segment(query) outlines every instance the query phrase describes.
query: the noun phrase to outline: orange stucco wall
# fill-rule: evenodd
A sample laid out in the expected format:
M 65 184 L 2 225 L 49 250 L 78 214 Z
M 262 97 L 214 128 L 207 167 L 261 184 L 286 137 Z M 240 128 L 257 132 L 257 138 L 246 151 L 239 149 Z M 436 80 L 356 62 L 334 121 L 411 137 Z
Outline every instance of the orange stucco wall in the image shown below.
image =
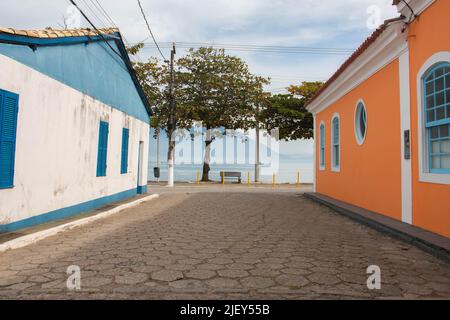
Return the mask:
M 445 236 L 450 237 L 450 185 L 436 184 L 428 183 L 419 181 L 419 177 L 418 122 L 417 75 L 420 69 L 427 59 L 437 52 L 444 51 L 450 51 L 450 1 L 446 0 L 438 0 L 421 14 L 419 18 L 410 25 L 408 41 L 410 49 L 411 99 L 412 153 L 412 178 L 413 182 L 412 186 L 413 196 L 413 224 L 440 234 Z
M 319 128 L 322 120 L 326 125 L 325 136 L 325 158 L 326 168 L 322 172 L 319 167 L 319 156 L 316 157 L 316 192 L 401 220 L 401 160 L 399 64 L 398 58 L 326 109 L 316 115 L 316 155 L 319 155 Z M 437 52 L 450 51 L 450 0 L 437 0 L 424 11 L 408 28 L 408 40 L 410 59 L 411 138 L 412 154 L 412 216 L 414 225 L 450 238 L 450 185 L 425 182 L 420 182 L 419 151 L 419 126 L 418 119 L 422 116 L 418 111 L 418 104 L 417 77 L 424 63 Z M 340 172 L 331 172 L 331 119 L 336 112 L 341 116 L 341 163 Z M 357 144 L 354 132 L 354 114 L 356 105 L 359 99 L 363 99 L 366 105 L 368 126 L 366 139 L 362 146 Z
M 399 64 L 398 59 L 388 65 L 326 109 L 316 115 L 316 154 L 319 155 L 319 128 L 322 120 L 325 124 L 325 159 L 326 167 L 325 171 L 319 171 L 318 156 L 316 162 L 316 191 L 320 193 L 396 219 L 401 219 L 401 147 L 400 124 Z M 340 172 L 331 172 L 331 120 L 335 112 L 340 114 L 341 124 L 341 157 Z M 364 101 L 367 112 L 367 132 L 365 141 L 362 145 L 358 145 L 354 131 L 354 116 L 356 105 L 360 98 Z

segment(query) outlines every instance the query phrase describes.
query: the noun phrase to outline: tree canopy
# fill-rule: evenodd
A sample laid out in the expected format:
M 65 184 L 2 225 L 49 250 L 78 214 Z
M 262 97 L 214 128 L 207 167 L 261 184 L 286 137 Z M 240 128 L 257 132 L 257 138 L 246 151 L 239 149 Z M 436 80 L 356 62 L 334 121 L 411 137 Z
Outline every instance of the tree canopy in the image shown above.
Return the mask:
M 190 127 L 194 121 L 199 121 L 208 130 L 222 127 L 229 129 L 248 129 L 255 126 L 256 118 L 255 110 L 263 101 L 264 95 L 263 86 L 268 83 L 268 79 L 256 76 L 251 73 L 246 63 L 240 58 L 226 54 L 223 49 L 205 48 L 200 48 L 196 50 L 190 49 L 187 54 L 176 61 L 175 87 L 174 85 L 177 106 L 176 110 L 177 128 Z M 134 67 L 145 93 L 149 99 L 155 103 L 152 126 L 158 129 L 168 128 L 168 120 L 170 115 L 168 86 L 169 80 L 168 68 L 153 57 L 146 62 L 134 62 Z M 206 148 L 203 173 L 203 180 L 208 180 L 210 144 L 214 138 L 208 133 L 205 142 Z M 129 54 L 136 55 L 143 46 L 138 45 L 128 49 Z
M 177 60 L 178 72 L 177 89 L 180 94 L 178 98 L 185 111 L 184 115 L 189 119 L 201 122 L 207 130 L 202 181 L 208 181 L 210 168 L 209 164 L 210 156 L 210 146 L 214 138 L 210 134 L 209 130 L 222 127 L 228 129 L 248 129 L 255 126 L 255 110 L 264 97 L 263 85 L 268 83 L 268 80 L 251 74 L 246 63 L 240 58 L 226 54 L 223 49 L 205 48 L 200 48 L 196 50 L 190 49 L 187 55 Z
M 258 118 L 265 129 L 270 130 L 278 128 L 280 139 L 287 140 L 308 139 L 313 138 L 313 117 L 306 109 L 306 103 L 313 97 L 323 84 L 322 82 L 303 82 L 299 85 L 292 85 L 288 88 L 289 94 L 285 94 L 271 95 L 267 97 L 259 114 Z
M 320 89 L 323 85 L 323 82 L 318 81 L 312 82 L 305 82 L 307 81 L 303 82 L 299 85 L 292 85 L 288 87 L 288 91 L 293 95 L 301 97 L 305 100 L 305 103 L 307 103 Z
M 170 102 L 168 86 L 170 79 L 169 68 L 167 64 L 163 63 L 155 57 L 151 57 L 145 62 L 133 62 L 133 67 L 147 98 L 153 105 L 153 110 L 154 114 L 151 118 L 151 126 L 156 129 L 154 130 L 157 135 L 162 128 L 167 130 L 170 112 Z M 192 122 L 185 116 L 183 116 L 183 108 L 177 108 L 176 125 L 178 128 L 182 127 L 182 128 L 190 126 Z M 128 48 L 128 53 L 133 56 L 136 56 L 143 47 L 142 43 Z
M 308 139 L 313 137 L 313 119 L 311 114 L 306 109 L 304 99 L 297 98 L 290 94 L 279 94 L 268 97 L 265 104 L 260 113 L 259 118 L 264 128 L 268 130 L 279 129 L 279 138 L 283 140 L 287 140 Z
M 176 99 L 176 128 L 190 128 L 194 122 L 201 122 L 206 129 L 211 130 L 219 128 L 234 129 L 249 129 L 257 126 L 269 130 L 279 128 L 280 139 L 289 140 L 313 138 L 313 119 L 311 114 L 306 110 L 305 105 L 322 86 L 322 82 L 304 82 L 299 85 L 292 85 L 288 88 L 289 94 L 272 95 L 264 91 L 264 85 L 269 84 L 269 79 L 257 76 L 250 72 L 247 64 L 241 58 L 226 54 L 223 49 L 219 49 L 203 47 L 195 50 L 191 49 L 182 57 L 176 61 L 174 92 Z M 157 135 L 160 129 L 167 129 L 170 115 L 170 99 L 168 87 L 170 77 L 168 65 L 155 58 L 151 58 L 147 61 L 133 63 L 137 76 L 148 99 L 154 103 L 154 115 L 151 119 L 151 124 Z M 210 134 L 206 135 L 203 174 L 203 180 L 208 180 L 210 152 L 210 145 L 215 138 Z M 128 49 L 129 55 L 137 55 L 144 45 L 139 44 Z
M 178 75 L 177 85 L 180 93 L 179 100 L 187 112 L 188 117 L 197 121 L 201 121 L 207 129 L 223 127 L 230 129 L 247 129 L 254 126 L 255 112 L 255 107 L 261 101 L 263 94 L 263 85 L 268 83 L 268 80 L 251 74 L 246 63 L 241 58 L 225 54 L 224 49 L 200 48 L 196 50 L 191 49 L 188 54 L 177 61 L 178 69 Z

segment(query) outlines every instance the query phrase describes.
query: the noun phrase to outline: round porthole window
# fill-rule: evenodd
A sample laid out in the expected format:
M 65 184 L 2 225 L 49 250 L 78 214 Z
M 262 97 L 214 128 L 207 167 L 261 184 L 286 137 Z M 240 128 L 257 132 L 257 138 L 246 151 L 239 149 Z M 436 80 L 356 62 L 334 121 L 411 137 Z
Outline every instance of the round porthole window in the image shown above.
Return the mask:
M 366 109 L 364 104 L 361 100 L 357 105 L 356 107 L 355 116 L 355 123 L 354 125 L 355 129 L 355 133 L 356 139 L 358 144 L 361 145 L 363 144 L 366 136 L 367 130 L 367 116 Z

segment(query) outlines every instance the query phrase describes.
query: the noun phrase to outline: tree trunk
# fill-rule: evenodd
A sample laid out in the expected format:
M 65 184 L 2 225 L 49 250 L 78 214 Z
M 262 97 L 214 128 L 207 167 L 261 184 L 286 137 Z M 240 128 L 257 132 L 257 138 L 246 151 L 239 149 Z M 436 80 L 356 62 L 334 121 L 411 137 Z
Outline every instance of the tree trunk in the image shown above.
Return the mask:
M 170 130 L 168 145 L 168 172 L 168 186 L 170 187 L 174 185 L 174 161 L 175 145 L 175 141 L 176 140 L 172 139 L 173 131 L 174 130 Z
M 160 170 L 160 130 L 159 128 L 154 129 L 156 130 L 157 142 L 156 140 L 157 150 L 157 154 L 156 167 L 159 168 L 158 170 Z M 160 182 L 160 177 L 158 177 L 157 180 L 157 182 Z
M 210 165 L 209 165 L 211 157 L 211 150 L 212 138 L 211 134 L 210 129 L 207 128 L 207 130 L 205 142 L 205 151 L 203 167 L 202 180 L 204 182 L 210 182 L 209 177 Z
M 255 179 L 254 177 L 255 183 L 258 183 L 260 180 L 260 136 L 259 138 L 260 132 L 259 127 L 259 123 L 257 123 L 256 130 L 255 157 Z

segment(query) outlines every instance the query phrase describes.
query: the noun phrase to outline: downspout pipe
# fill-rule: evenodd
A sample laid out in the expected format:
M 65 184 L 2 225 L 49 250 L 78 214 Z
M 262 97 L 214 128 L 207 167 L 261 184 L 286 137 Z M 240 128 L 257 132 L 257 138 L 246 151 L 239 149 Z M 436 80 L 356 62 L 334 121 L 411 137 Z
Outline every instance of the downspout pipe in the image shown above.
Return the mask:
M 399 17 L 394 18 L 385 20 L 383 24 L 386 26 L 390 24 L 398 21 L 403 21 L 403 23 L 406 18 L 404 15 L 400 15 Z

